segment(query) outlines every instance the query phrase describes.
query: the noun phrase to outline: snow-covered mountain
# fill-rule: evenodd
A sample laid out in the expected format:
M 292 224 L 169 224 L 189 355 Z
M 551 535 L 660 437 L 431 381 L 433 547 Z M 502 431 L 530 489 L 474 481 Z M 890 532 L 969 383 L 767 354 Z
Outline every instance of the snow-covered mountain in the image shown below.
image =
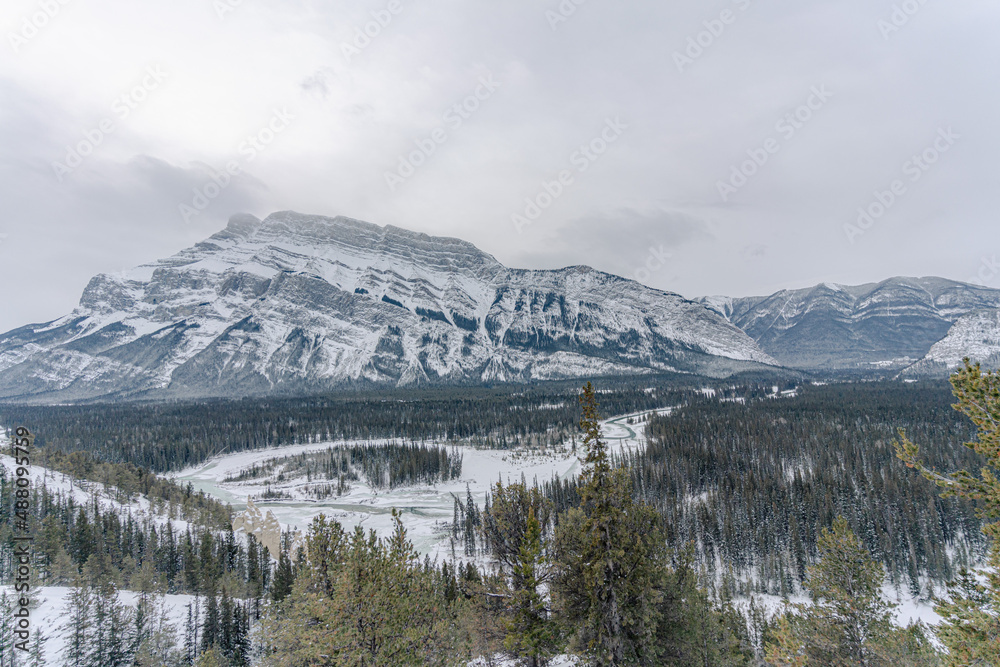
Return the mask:
M 990 309 L 970 313 L 960 318 L 950 329 L 945 337 L 933 345 L 923 359 L 903 371 L 905 376 L 924 375 L 940 375 L 961 366 L 965 356 L 981 363 L 986 368 L 1000 368 L 1000 310 Z
M 0 396 L 46 401 L 104 398 L 255 395 L 376 384 L 512 382 L 597 375 L 673 371 L 720 375 L 775 362 L 738 328 L 702 304 L 583 266 L 547 271 L 509 269 L 467 242 L 352 220 L 279 212 L 262 221 L 250 215 L 233 216 L 226 229 L 176 255 L 117 275 L 99 275 L 91 280 L 74 312 L 50 323 L 22 327 L 0 336 Z
M 786 366 L 805 369 L 839 369 L 904 368 L 923 358 L 935 343 L 942 340 L 957 321 L 972 311 L 1000 307 L 1000 291 L 940 278 L 898 278 L 857 286 L 847 286 L 824 283 L 807 289 L 781 291 L 769 296 L 740 298 L 706 297 L 701 302 L 723 315 L 753 338 L 764 351 Z

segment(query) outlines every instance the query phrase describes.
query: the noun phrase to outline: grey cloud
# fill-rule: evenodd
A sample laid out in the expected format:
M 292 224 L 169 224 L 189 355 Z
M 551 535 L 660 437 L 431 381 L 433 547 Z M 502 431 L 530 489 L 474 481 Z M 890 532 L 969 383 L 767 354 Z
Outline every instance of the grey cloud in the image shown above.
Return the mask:
M 123 14 L 111 0 L 91 0 L 87 19 L 129 39 L 92 44 L 85 52 L 42 34 L 16 58 L 0 62 L 0 199 L 5 203 L 0 259 L 32 256 L 49 268 L 4 290 L 0 329 L 65 312 L 90 274 L 167 255 L 217 230 L 230 214 L 244 209 L 262 216 L 279 207 L 351 217 L 468 239 L 513 267 L 540 268 L 577 264 L 644 278 L 652 285 L 685 294 L 758 294 L 822 281 L 856 283 L 909 274 L 966 278 L 1000 248 L 995 218 L 996 155 L 1000 153 L 1000 89 L 987 84 L 999 55 L 1000 7 L 987 3 L 926 3 L 903 27 L 884 38 L 879 23 L 892 15 L 892 0 L 680 2 L 590 0 L 553 28 L 545 12 L 559 9 L 557 0 L 518 0 L 489 4 L 446 0 L 433 4 L 409 2 L 350 63 L 341 45 L 387 4 L 382 0 L 324 4 L 262 0 L 243 4 L 221 22 L 203 8 L 186 16 L 183 4 L 157 22 L 139 21 L 141 11 Z M 61 185 L 52 176 L 51 163 L 108 111 L 103 103 L 81 104 L 82 88 L 116 89 L 109 62 L 171 62 L 171 85 L 158 100 L 172 115 L 131 125 Z M 233 156 L 201 144 L 206 132 L 226 137 L 234 124 L 254 126 L 261 111 L 290 100 L 298 104 L 295 129 L 188 225 L 178 220 L 177 206 L 207 176 L 202 161 L 217 169 Z M 524 234 L 515 234 L 510 218 L 568 163 L 573 152 L 615 115 L 630 127 Z M 398 191 L 389 192 L 384 174 L 442 123 L 442 114 L 489 71 L 503 86 L 457 127 Z M 964 137 L 852 244 L 844 230 L 862 208 L 903 175 L 904 163 L 927 146 L 941 126 L 951 126 Z M 717 187 L 770 139 L 780 139 L 780 148 L 725 202 Z M 825 84 L 835 95 L 788 139 L 775 126 Z M 694 38 L 706 44 L 681 73 L 676 61 Z M 719 35 L 703 35 L 725 8 L 737 17 Z M 67 11 L 53 31 L 75 28 L 81 17 Z M 672 253 L 655 272 L 650 252 Z
M 674 258 L 684 246 L 693 242 L 710 243 L 714 236 L 704 221 L 686 213 L 660 210 L 640 211 L 628 208 L 620 208 L 612 211 L 600 212 L 571 221 L 566 225 L 527 242 L 522 251 L 511 254 L 505 258 L 516 266 L 528 266 L 540 268 L 556 268 L 583 263 L 581 257 L 591 258 L 594 268 L 633 278 L 642 278 L 644 274 L 636 275 L 653 257 L 653 263 L 670 264 L 659 260 L 663 257 Z M 670 268 L 662 265 L 657 271 Z

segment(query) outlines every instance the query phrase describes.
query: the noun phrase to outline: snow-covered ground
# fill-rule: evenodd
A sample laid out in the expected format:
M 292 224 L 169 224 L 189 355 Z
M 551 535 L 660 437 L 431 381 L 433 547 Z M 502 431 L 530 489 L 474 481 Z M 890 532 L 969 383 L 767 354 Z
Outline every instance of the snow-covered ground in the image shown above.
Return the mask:
M 268 502 L 255 499 L 265 490 L 264 480 L 255 480 L 251 483 L 223 482 L 226 478 L 253 464 L 291 455 L 351 444 L 340 441 L 258 450 L 221 456 L 175 474 L 174 478 L 242 509 L 251 494 L 257 505 L 273 512 L 283 527 L 305 529 L 314 516 L 323 513 L 347 527 L 362 525 L 383 533 L 391 529 L 391 510 L 396 508 L 402 511 L 402 519 L 416 548 L 432 558 L 448 559 L 452 557 L 449 526 L 453 516 L 453 493 L 464 501 L 467 487 L 480 507 L 490 487 L 497 481 L 520 481 L 522 475 L 529 482 L 571 477 L 579 473 L 580 463 L 567 442 L 558 450 L 537 454 L 521 451 L 475 449 L 468 446 L 456 446 L 455 451 L 463 456 L 462 479 L 435 485 L 408 487 L 379 492 L 360 482 L 355 482 L 350 492 L 340 497 L 320 501 L 308 500 L 302 491 L 303 479 L 270 484 L 272 490 L 286 491 L 297 500 Z M 613 453 L 645 447 L 645 424 L 654 415 L 666 416 L 677 408 L 668 407 L 617 416 L 602 422 L 602 433 Z M 903 625 L 918 619 L 930 624 L 940 620 L 929 605 L 886 588 L 886 597 L 899 605 L 895 610 L 896 621 Z M 758 602 L 777 612 L 782 606 L 781 598 L 758 595 Z M 788 397 L 793 393 L 776 391 L 774 397 Z M 462 557 L 462 544 L 457 544 L 456 555 Z
M 138 522 L 148 518 L 159 526 L 165 526 L 169 520 L 174 530 L 182 533 L 188 529 L 190 523 L 178 517 L 179 508 L 166 506 L 154 508 L 148 499 L 138 495 L 132 498 L 130 502 L 122 503 L 115 499 L 115 488 L 105 489 L 102 484 L 85 480 L 74 479 L 66 475 L 38 465 L 29 465 L 28 470 L 32 488 L 40 489 L 43 485 L 52 493 L 60 492 L 67 497 L 72 497 L 75 503 L 83 506 L 96 499 L 102 511 L 113 511 L 122 516 L 130 515 Z M 12 477 L 17 467 L 14 457 L 6 454 L 0 454 L 0 463 L 7 471 L 7 476 Z
M 361 525 L 383 532 L 391 528 L 391 510 L 397 507 L 416 547 L 433 558 L 451 558 L 448 525 L 453 517 L 453 493 L 464 500 L 467 488 L 481 505 L 490 486 L 498 480 L 519 482 L 522 476 L 529 482 L 571 477 L 579 473 L 580 463 L 568 442 L 545 452 L 482 450 L 463 445 L 454 447 L 463 457 L 462 479 L 440 484 L 409 487 L 379 492 L 358 481 L 347 495 L 322 501 L 309 501 L 301 490 L 303 480 L 288 480 L 282 484 L 271 483 L 271 489 L 288 491 L 296 500 L 284 502 L 254 501 L 275 514 L 284 527 L 306 528 L 312 517 L 322 512 L 348 526 Z M 250 465 L 309 451 L 319 451 L 348 444 L 344 442 L 325 442 L 312 444 L 268 449 L 220 456 L 171 476 L 179 482 L 187 483 L 240 509 L 245 507 L 248 496 L 259 496 L 265 488 L 262 479 L 248 484 L 222 481 Z M 157 512 L 144 497 L 123 505 L 113 499 L 113 489 L 105 491 L 99 484 L 78 481 L 38 466 L 30 467 L 33 484 L 73 495 L 77 501 L 86 501 L 96 496 L 103 507 L 164 523 L 170 518 L 165 511 Z M 64 644 L 64 634 L 60 629 L 66 616 L 66 599 L 69 589 L 64 587 L 39 588 L 39 607 L 32 612 L 33 630 L 45 636 L 47 664 L 56 665 Z M 669 415 L 674 407 L 617 416 L 602 423 L 602 432 L 612 451 L 634 450 L 645 445 L 644 426 L 653 414 Z M 940 620 L 928 605 L 886 588 L 886 598 L 898 604 L 894 615 L 901 626 L 918 619 L 930 624 Z M 181 632 L 192 595 L 167 595 L 165 601 L 172 624 Z M 784 605 L 779 597 L 756 596 L 757 602 L 776 612 Z M 570 667 L 575 663 L 565 655 L 552 662 L 553 667 Z M 0 462 L 11 472 L 15 464 L 11 456 L 0 455 Z M 135 592 L 121 591 L 122 601 L 135 605 Z M 184 529 L 187 523 L 173 518 L 174 528 Z M 737 604 L 746 605 L 748 600 L 739 600 Z M 483 660 L 471 665 L 485 665 Z
M 46 665 L 60 665 L 68 634 L 63 627 L 68 617 L 68 598 L 71 588 L 54 586 L 36 589 L 38 606 L 31 610 L 31 643 L 37 635 L 42 637 Z M 178 641 L 182 641 L 184 625 L 187 617 L 187 605 L 195 600 L 193 595 L 166 595 L 163 600 L 169 622 L 177 632 Z M 131 591 L 120 591 L 119 600 L 135 608 L 137 601 L 137 594 Z M 8 596 L 13 596 L 13 586 L 0 586 L 0 593 L 6 592 Z
M 316 500 L 304 492 L 309 483 L 303 478 L 276 481 L 279 468 L 267 479 L 257 479 L 246 482 L 228 482 L 224 480 L 255 464 L 306 452 L 315 452 L 357 443 L 338 441 L 264 449 L 219 456 L 172 475 L 175 480 L 229 503 L 237 510 L 245 508 L 248 497 L 253 496 L 256 505 L 272 512 L 284 528 L 306 529 L 312 518 L 322 513 L 349 528 L 359 525 L 384 533 L 391 530 L 391 511 L 399 509 L 410 538 L 419 551 L 434 558 L 451 558 L 450 534 L 447 529 L 453 518 L 454 494 L 464 501 L 468 490 L 481 506 L 490 487 L 498 481 L 517 482 L 524 477 L 528 484 L 576 476 L 581 464 L 568 442 L 546 451 L 476 449 L 470 446 L 432 443 L 451 448 L 464 459 L 461 478 L 444 483 L 404 487 L 389 491 L 373 489 L 362 481 L 353 482 L 350 491 L 342 496 Z M 669 414 L 672 407 L 620 416 L 603 422 L 603 434 L 613 452 L 632 450 L 645 445 L 644 422 L 653 414 Z M 268 501 L 259 499 L 267 487 L 292 495 L 292 500 Z M 324 482 L 313 480 L 312 485 Z

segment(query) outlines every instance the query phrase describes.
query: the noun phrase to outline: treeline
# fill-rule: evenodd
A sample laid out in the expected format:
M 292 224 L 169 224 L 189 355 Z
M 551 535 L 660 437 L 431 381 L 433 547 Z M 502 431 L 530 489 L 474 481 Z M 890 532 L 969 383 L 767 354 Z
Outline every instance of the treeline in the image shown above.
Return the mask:
M 479 655 L 490 665 L 502 657 L 524 667 L 542 667 L 562 652 L 575 655 L 592 667 L 668 665 L 675 667 L 730 667 L 768 664 L 777 667 L 848 666 L 938 667 L 943 658 L 922 624 L 896 628 L 891 621 L 891 605 L 881 597 L 882 570 L 841 518 L 820 533 L 818 564 L 807 572 L 806 587 L 814 604 L 793 606 L 780 615 L 770 615 L 752 601 L 744 617 L 723 589 L 712 594 L 702 585 L 691 548 L 678 551 L 667 548 L 666 523 L 653 506 L 635 498 L 630 475 L 612 462 L 601 436 L 593 393 L 588 384 L 583 400 L 582 441 L 585 454 L 576 504 L 561 511 L 535 486 L 496 483 L 484 511 L 467 501 L 456 503 L 492 561 L 486 572 L 467 564 L 439 567 L 416 556 L 397 515 L 394 535 L 380 538 L 357 527 L 352 533 L 320 515 L 309 528 L 304 558 L 296 568 L 290 592 L 271 610 L 265 625 L 264 664 L 285 667 L 313 665 L 463 665 Z
M 344 494 L 350 490 L 352 482 L 363 478 L 370 487 L 381 490 L 420 484 L 433 484 L 460 478 L 462 470 L 462 455 L 445 447 L 413 443 L 385 443 L 331 447 L 319 452 L 308 452 L 269 460 L 261 464 L 254 464 L 228 477 L 223 481 L 236 482 L 263 479 L 279 482 L 303 480 L 308 484 L 318 481 L 336 482 L 334 484 L 318 484 L 308 487 L 306 491 L 319 498 Z
M 157 404 L 122 403 L 93 405 L 49 406 L 0 405 L 0 425 L 10 429 L 23 425 L 37 435 L 37 445 L 66 452 L 86 450 L 105 462 L 127 462 L 162 473 L 198 463 L 215 454 L 267 447 L 339 440 L 366 440 L 398 438 L 413 442 L 436 440 L 467 440 L 478 446 L 500 448 L 553 446 L 573 436 L 579 416 L 575 390 L 547 390 L 516 387 L 501 389 L 469 388 L 303 398 L 227 400 Z M 623 387 L 600 395 L 605 414 L 620 414 L 681 403 L 693 394 L 669 385 L 650 390 L 648 385 L 641 387 Z M 766 391 L 764 385 L 746 391 Z
M 150 516 L 136 517 L 126 508 L 108 505 L 95 488 L 86 502 L 80 504 L 71 494 L 42 485 L 31 489 L 26 529 L 34 536 L 31 565 L 32 586 L 72 586 L 68 615 L 61 631 L 70 639 L 61 663 L 79 667 L 154 666 L 193 664 L 200 655 L 217 655 L 220 661 L 213 664 L 243 667 L 249 664 L 250 625 L 260 618 L 277 572 L 267 550 L 253 536 L 239 537 L 228 524 L 221 531 L 214 524 L 231 511 L 205 510 L 214 502 L 203 498 L 192 506 L 192 522 L 156 521 Z M 14 522 L 24 520 L 13 513 L 16 487 L 9 471 L 0 464 L 0 584 L 12 584 L 17 563 L 14 554 Z M 184 629 L 170 627 L 163 605 L 163 594 L 197 595 Z M 117 591 L 127 589 L 137 592 L 137 607 L 122 604 Z M 92 470 L 107 472 L 106 464 L 98 464 Z M 66 460 L 80 464 L 80 458 L 71 454 Z M 113 489 L 108 489 L 108 499 L 120 495 Z M 183 492 L 187 498 L 199 497 L 188 489 Z M 0 636 L 0 656 L 5 649 Z
M 36 464 L 80 480 L 86 480 L 100 484 L 104 493 L 119 503 L 128 504 L 141 495 L 149 500 L 155 511 L 162 509 L 168 516 L 175 517 L 222 531 L 232 524 L 232 508 L 200 491 L 195 492 L 190 483 L 184 486 L 131 463 L 112 463 L 95 459 L 91 453 L 82 451 L 66 452 L 37 447 L 32 453 L 32 462 Z
M 699 586 L 690 558 L 669 559 L 656 511 L 632 499 L 626 476 L 610 467 L 606 446 L 600 441 L 594 396 L 588 386 L 583 444 L 587 452 L 581 506 L 569 509 L 557 523 L 550 503 L 535 487 L 496 484 L 490 508 L 479 516 L 478 534 L 493 556 L 493 568 L 484 572 L 469 564 L 440 566 L 418 558 L 397 515 L 394 534 L 381 538 L 358 527 L 352 533 L 322 516 L 313 521 L 291 591 L 272 609 L 265 626 L 264 664 L 286 667 L 314 665 L 464 665 L 481 655 L 491 665 L 502 655 L 528 667 L 541 667 L 561 652 L 575 653 L 595 667 L 660 664 L 682 667 L 733 667 L 747 664 L 753 654 L 744 620 L 729 603 L 715 604 Z
M 159 524 L 149 516 L 137 517 L 117 507 L 104 505 L 95 493 L 84 503 L 77 502 L 71 494 L 41 486 L 32 489 L 29 505 L 28 530 L 34 536 L 32 574 L 40 585 L 68 585 L 88 566 L 98 574 L 126 587 L 145 569 L 161 580 L 167 593 L 202 593 L 207 585 L 225 585 L 232 595 L 248 598 L 260 598 L 269 578 L 268 554 L 256 540 L 239 538 L 228 525 L 223 532 L 200 524 L 177 524 L 169 520 Z M 0 464 L 0 583 L 11 583 L 14 569 L 14 522 L 18 520 L 13 511 L 16 489 L 9 471 Z
M 820 531 L 840 515 L 888 571 L 891 584 L 926 594 L 921 576 L 942 584 L 985 553 L 982 524 L 969 501 L 940 497 L 936 489 L 897 461 L 892 444 L 900 427 L 927 447 L 928 463 L 940 469 L 978 469 L 982 459 L 962 444 L 972 437 L 975 429 L 952 409 L 947 384 L 863 383 L 848 385 L 802 387 L 797 397 L 737 404 L 715 400 L 692 405 L 648 424 L 649 443 L 646 450 L 627 454 L 616 461 L 629 471 L 636 497 L 656 507 L 667 522 L 669 543 L 676 549 L 693 542 L 699 560 L 714 572 L 736 582 L 741 594 L 756 592 L 785 595 L 802 589 L 808 565 L 817 561 Z M 559 509 L 579 502 L 576 481 L 552 482 L 544 487 Z

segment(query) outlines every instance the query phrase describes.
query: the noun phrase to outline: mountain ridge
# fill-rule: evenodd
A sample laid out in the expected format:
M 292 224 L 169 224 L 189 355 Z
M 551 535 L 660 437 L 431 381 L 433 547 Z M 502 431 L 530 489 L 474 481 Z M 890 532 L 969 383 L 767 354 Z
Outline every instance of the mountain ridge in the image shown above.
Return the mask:
M 366 383 L 408 386 L 422 383 L 519 382 L 587 376 L 663 372 L 722 374 L 776 364 L 739 329 L 695 301 L 580 265 L 547 271 L 508 268 L 469 242 L 341 217 L 332 218 L 281 211 L 262 220 L 246 214 L 234 216 L 223 230 L 172 256 L 117 274 L 99 274 L 89 282 L 75 311 L 52 322 L 18 328 L 0 336 L 0 397 L 49 401 L 150 397 L 259 395 L 283 391 L 315 391 Z
M 845 370 L 902 369 L 922 359 L 932 345 L 941 340 L 962 316 L 979 309 L 1000 307 L 1000 291 L 937 277 L 893 277 L 882 281 L 853 286 L 824 283 L 801 289 L 780 291 L 768 296 L 735 298 L 723 297 L 704 297 L 699 300 L 745 331 L 763 350 L 784 365 L 805 370 Z

